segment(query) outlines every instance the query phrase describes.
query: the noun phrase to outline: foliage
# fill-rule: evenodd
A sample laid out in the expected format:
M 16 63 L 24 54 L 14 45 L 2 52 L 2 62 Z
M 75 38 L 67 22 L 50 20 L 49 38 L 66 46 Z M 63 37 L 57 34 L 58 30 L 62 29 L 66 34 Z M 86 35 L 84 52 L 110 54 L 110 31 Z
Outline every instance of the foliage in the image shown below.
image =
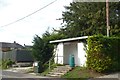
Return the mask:
M 41 68 L 46 66 L 44 64 L 50 60 L 53 55 L 53 53 L 54 45 L 49 43 L 49 41 L 57 39 L 60 39 L 64 36 L 60 35 L 56 34 L 58 33 L 54 33 L 50 34 L 47 30 L 42 36 L 42 38 L 37 35 L 34 37 L 32 51 L 33 55 L 33 59 L 34 57 L 35 61 L 39 61 L 40 66 Z
M 53 47 L 48 44 L 49 43 L 43 40 L 43 39 L 38 36 L 34 37 L 34 42 L 33 40 L 34 43 L 32 51 L 33 51 L 33 56 L 36 61 L 40 61 L 41 64 L 43 64 L 47 61 L 49 60 L 52 55 L 52 53 L 51 53 L 53 49 Z
M 49 41 L 59 39 L 72 37 L 85 36 L 90 36 L 95 34 L 99 34 L 106 35 L 106 7 L 104 2 L 102 3 L 98 2 L 90 3 L 84 3 L 74 2 L 69 4 L 71 5 L 65 7 L 66 11 L 65 10 L 62 14 L 63 26 L 59 29 L 61 30 L 54 30 L 53 33 L 49 33 L 47 30 L 40 38 L 37 34 L 34 38 L 33 42 L 33 46 L 32 50 L 33 52 L 33 56 L 35 60 L 40 62 L 40 65 L 42 65 L 48 61 L 49 61 L 52 56 L 53 56 L 53 52 L 52 52 L 54 48 L 53 44 L 50 44 Z M 110 27 L 111 27 L 110 31 L 110 35 L 113 36 L 120 36 L 120 22 L 119 24 L 120 18 L 120 2 L 115 2 L 113 3 L 109 3 L 110 13 Z M 109 44 L 105 45 L 107 46 L 103 45 L 100 44 L 96 49 L 100 50 L 102 49 L 103 51 L 110 50 L 107 48 L 104 49 L 100 47 L 104 46 L 107 47 L 108 45 Z M 110 40 L 106 38 L 107 39 L 106 42 L 111 40 L 110 38 Z M 114 44 L 109 43 L 112 45 Z M 109 58 L 108 56 L 107 60 Z M 109 60 L 110 62 L 112 61 L 110 60 Z M 113 52 L 112 50 L 111 52 Z M 110 64 L 109 62 L 108 64 Z M 106 70 L 106 67 L 105 68 Z
M 99 72 L 113 71 L 117 71 L 120 70 L 120 61 L 119 56 L 120 58 L 120 52 L 118 51 L 120 48 L 120 38 L 114 37 L 97 36 L 92 36 L 94 37 L 89 37 L 88 39 L 88 43 L 87 58 L 87 67 L 91 69 L 95 70 Z
M 74 2 L 69 5 L 71 6 L 65 6 L 66 12 L 65 10 L 62 14 L 62 18 L 61 18 L 63 21 L 63 27 L 61 27 L 61 29 L 56 32 L 58 32 L 66 37 L 71 37 L 86 36 L 84 35 L 90 36 L 96 34 L 101 34 L 106 35 L 106 7 L 106 3 L 102 2 L 97 2 L 91 3 L 93 2 L 82 3 L 78 2 Z M 110 27 L 111 27 L 110 31 L 110 35 L 120 36 L 120 22 L 119 24 L 120 18 L 120 2 L 115 3 L 115 2 L 113 3 L 109 3 L 110 22 Z
M 9 59 L 5 59 L 7 60 L 2 60 L 2 69 L 6 69 L 12 66 L 13 63 L 14 65 L 14 62 Z
M 43 76 L 47 76 L 45 75 L 48 74 L 50 71 L 48 66 L 50 65 L 46 64 L 47 67 L 45 68 L 44 72 L 43 72 L 39 75 Z M 51 70 L 52 70 L 58 65 L 54 63 L 52 64 L 51 65 Z
M 49 41 L 53 40 L 57 40 L 65 38 L 65 36 L 61 34 L 57 33 L 53 31 L 54 32 L 50 33 L 47 31 L 42 35 L 42 39 L 44 39 L 44 40 L 49 42 Z

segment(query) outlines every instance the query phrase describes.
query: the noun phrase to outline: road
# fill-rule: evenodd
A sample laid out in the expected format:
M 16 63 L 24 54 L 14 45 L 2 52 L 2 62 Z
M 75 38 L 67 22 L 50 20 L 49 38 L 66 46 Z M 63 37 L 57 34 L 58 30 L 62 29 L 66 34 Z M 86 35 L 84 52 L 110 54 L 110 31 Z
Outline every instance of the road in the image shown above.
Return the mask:
M 21 73 L 8 71 L 2 71 L 2 78 L 47 78 L 49 77 L 38 76 L 30 74 Z

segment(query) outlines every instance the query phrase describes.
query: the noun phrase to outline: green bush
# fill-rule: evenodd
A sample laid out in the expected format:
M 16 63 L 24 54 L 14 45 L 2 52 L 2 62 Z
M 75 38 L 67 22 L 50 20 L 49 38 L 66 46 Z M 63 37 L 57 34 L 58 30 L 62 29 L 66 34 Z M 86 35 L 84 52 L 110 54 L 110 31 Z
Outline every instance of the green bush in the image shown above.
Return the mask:
M 114 37 L 97 36 L 96 36 L 92 36 L 94 37 L 89 37 L 87 41 L 88 42 L 87 57 L 87 61 L 86 63 L 88 68 L 92 69 L 99 72 L 113 71 L 117 71 L 120 70 L 120 58 L 119 60 L 120 56 L 120 51 L 118 51 L 120 48 L 120 38 Z
M 14 62 L 9 59 L 5 60 L 2 60 L 2 69 L 6 69 L 12 66 L 13 63 L 14 65 Z

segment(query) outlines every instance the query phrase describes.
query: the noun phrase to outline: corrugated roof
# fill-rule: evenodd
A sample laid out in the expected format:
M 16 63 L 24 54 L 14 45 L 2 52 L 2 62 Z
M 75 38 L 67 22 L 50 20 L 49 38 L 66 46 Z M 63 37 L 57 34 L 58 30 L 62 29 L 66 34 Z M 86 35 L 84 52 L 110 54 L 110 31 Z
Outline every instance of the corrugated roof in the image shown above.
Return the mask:
M 77 40 L 86 39 L 89 37 L 87 36 L 84 36 L 82 37 L 71 38 L 58 40 L 50 41 L 50 43 L 58 43 L 62 42 L 73 41 Z

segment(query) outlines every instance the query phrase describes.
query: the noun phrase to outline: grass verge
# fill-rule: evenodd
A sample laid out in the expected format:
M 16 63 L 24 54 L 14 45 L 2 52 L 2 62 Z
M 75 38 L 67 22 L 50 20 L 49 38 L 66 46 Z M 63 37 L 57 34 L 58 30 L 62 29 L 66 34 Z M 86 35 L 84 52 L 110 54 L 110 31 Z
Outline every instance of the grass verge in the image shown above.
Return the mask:
M 76 67 L 61 77 L 64 78 L 93 78 L 105 75 L 106 74 L 96 72 L 88 69 L 84 67 Z

